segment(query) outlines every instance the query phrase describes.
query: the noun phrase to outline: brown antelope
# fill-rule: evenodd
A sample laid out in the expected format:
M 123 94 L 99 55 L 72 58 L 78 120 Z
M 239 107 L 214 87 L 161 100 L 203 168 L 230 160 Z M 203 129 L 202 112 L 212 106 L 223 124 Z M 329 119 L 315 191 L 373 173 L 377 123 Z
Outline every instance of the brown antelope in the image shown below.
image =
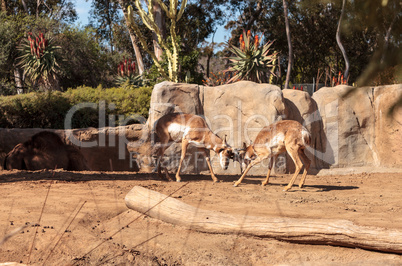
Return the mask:
M 158 175 L 162 178 L 160 161 L 166 149 L 173 143 L 182 142 L 182 151 L 178 169 L 176 175 L 176 181 L 181 182 L 180 172 L 185 155 L 189 144 L 193 144 L 200 148 L 203 152 L 213 180 L 215 182 L 219 181 L 216 177 L 211 166 L 210 159 L 207 149 L 212 150 L 219 155 L 221 167 L 225 170 L 228 168 L 229 163 L 229 159 L 233 158 L 233 153 L 231 148 L 226 142 L 226 138 L 223 140 L 212 132 L 203 118 L 197 115 L 178 113 L 171 113 L 162 117 L 157 121 L 154 129 L 160 143 L 159 145 L 157 165 L 158 171 Z M 166 168 L 165 167 L 165 172 L 168 179 L 170 178 Z
M 285 187 L 284 191 L 288 191 L 293 185 L 304 163 L 305 168 L 300 182 L 298 187 L 302 188 L 310 165 L 310 161 L 304 152 L 305 147 L 310 144 L 311 140 L 310 134 L 306 128 L 302 126 L 299 122 L 290 120 L 283 120 L 265 127 L 259 132 L 253 144 L 249 145 L 246 149 L 243 160 L 246 168 L 238 181 L 235 182 L 234 187 L 238 186 L 242 181 L 250 168 L 259 163 L 263 160 L 269 158 L 270 160 L 266 179 L 261 183 L 264 187 L 268 182 L 272 166 L 278 155 L 287 151 L 291 157 L 295 164 L 296 168 L 295 172 L 289 184 Z

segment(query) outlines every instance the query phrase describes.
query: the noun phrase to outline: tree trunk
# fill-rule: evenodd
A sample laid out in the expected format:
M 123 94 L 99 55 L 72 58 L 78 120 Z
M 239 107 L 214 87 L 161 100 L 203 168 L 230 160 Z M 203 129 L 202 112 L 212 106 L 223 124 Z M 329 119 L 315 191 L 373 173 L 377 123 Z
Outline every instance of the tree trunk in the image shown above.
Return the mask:
M 277 61 L 278 67 L 278 79 L 281 85 L 281 90 L 282 88 L 282 78 L 281 63 L 280 65 L 281 60 L 281 56 L 279 54 L 277 57 L 278 63 Z
M 7 10 L 8 12 L 7 7 L 7 1 L 5 0 L 1 0 L 1 11 L 8 13 Z
M 23 82 L 21 73 L 21 69 L 16 66 L 14 66 L 14 76 L 17 92 L 19 94 L 23 93 Z
M 128 19 L 127 8 L 124 0 L 119 0 L 119 3 L 124 15 L 126 24 L 129 32 L 130 37 L 134 51 L 136 58 L 137 66 L 140 76 L 144 71 L 144 65 L 142 56 L 139 48 L 137 44 L 137 38 L 133 30 L 131 29 L 130 24 Z
M 348 79 L 349 71 L 349 61 L 347 55 L 340 38 L 340 29 L 342 18 L 344 14 L 345 4 L 346 0 L 343 0 L 342 5 L 341 13 L 340 18 L 338 24 L 336 35 L 336 40 L 339 47 L 342 53 L 343 57 L 345 61 L 345 66 L 344 79 L 346 80 Z
M 259 17 L 260 16 L 262 11 L 263 11 L 262 0 L 257 0 L 257 5 L 255 10 L 250 17 L 246 24 L 245 28 L 246 32 L 251 29 L 254 23 Z
M 111 1 L 108 1 L 107 6 L 108 4 L 107 11 L 107 20 L 109 31 L 108 36 L 109 34 L 109 41 L 110 47 L 112 54 L 114 53 L 113 38 L 113 33 L 112 24 L 113 26 L 112 18 L 111 9 L 112 11 L 111 5 L 112 5 Z
M 160 30 L 162 36 L 162 40 L 166 38 L 166 29 L 164 13 L 163 13 L 161 8 L 157 1 L 153 1 L 153 6 L 154 12 L 155 22 L 157 26 Z M 158 42 L 158 38 L 156 34 L 157 33 L 153 33 L 153 39 L 154 51 L 156 58 L 157 56 L 158 61 L 162 60 L 163 51 Z
M 293 52 L 291 40 L 291 36 L 289 23 L 288 16 L 288 8 L 286 0 L 283 0 L 284 13 L 286 30 L 287 39 L 288 43 L 288 47 L 289 55 L 287 72 L 286 76 L 285 87 L 283 88 L 287 89 L 289 88 L 289 84 L 291 73 L 292 68 L 293 64 Z
M 27 14 L 29 14 L 28 9 L 26 3 L 26 1 L 25 0 L 21 0 L 24 10 Z
M 189 205 L 171 197 L 162 194 L 136 185 L 126 196 L 125 200 L 127 207 L 143 214 L 175 225 L 179 225 L 194 230 L 210 233 L 233 234 L 241 234 L 292 242 L 298 243 L 317 244 L 351 247 L 357 247 L 372 250 L 396 253 L 402 254 L 402 231 L 375 227 L 359 226 L 347 220 L 313 219 L 303 219 L 280 217 L 277 218 L 235 215 L 231 215 L 216 211 L 203 210 Z
M 40 18 L 39 17 L 39 8 L 41 4 L 41 0 L 37 0 L 36 15 L 36 19 Z
M 207 55 L 206 70 L 206 75 L 209 79 L 210 73 L 210 61 L 212 57 L 213 56 L 215 43 L 214 42 L 214 38 L 217 28 L 215 28 L 215 29 L 212 36 L 211 47 L 210 52 L 209 50 Z

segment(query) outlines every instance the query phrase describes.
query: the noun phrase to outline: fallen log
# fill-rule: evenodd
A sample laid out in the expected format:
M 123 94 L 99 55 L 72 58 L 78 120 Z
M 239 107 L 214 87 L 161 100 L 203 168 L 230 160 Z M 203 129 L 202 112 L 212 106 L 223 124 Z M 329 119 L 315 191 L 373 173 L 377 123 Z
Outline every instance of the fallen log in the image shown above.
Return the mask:
M 296 243 L 313 244 L 324 244 L 338 246 L 363 248 L 363 249 L 402 254 L 402 232 L 397 230 L 383 228 L 363 226 L 359 226 L 347 220 L 319 219 L 304 219 L 279 217 L 278 218 L 234 215 L 213 211 L 200 209 L 189 205 L 178 200 L 160 193 L 136 185 L 126 196 L 125 200 L 127 207 L 141 213 L 168 223 L 183 226 L 189 229 L 209 233 L 232 234 L 240 234 L 268 238 Z

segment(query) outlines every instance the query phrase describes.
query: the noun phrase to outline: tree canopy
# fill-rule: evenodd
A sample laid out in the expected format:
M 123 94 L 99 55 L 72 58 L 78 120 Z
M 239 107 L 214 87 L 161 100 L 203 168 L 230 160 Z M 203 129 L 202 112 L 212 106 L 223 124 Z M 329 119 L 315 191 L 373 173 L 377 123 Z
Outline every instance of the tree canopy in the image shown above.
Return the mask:
M 178 57 L 177 73 L 179 82 L 190 82 L 202 84 L 202 80 L 210 76 L 211 69 L 216 72 L 227 70 L 229 66 L 228 58 L 234 55 L 229 48 L 233 45 L 239 47 L 239 39 L 243 31 L 251 31 L 253 35 L 262 36 L 262 44 L 274 41 L 271 48 L 278 56 L 276 62 L 274 84 L 284 87 L 289 59 L 292 55 L 290 84 L 320 82 L 329 85 L 333 77 L 346 71 L 345 54 L 350 64 L 346 78 L 349 85 L 384 84 L 401 82 L 402 72 L 401 34 L 402 30 L 400 1 L 394 0 L 375 1 L 311 0 L 286 1 L 278 0 L 234 1 L 190 0 L 187 4 L 180 19 L 174 22 L 178 46 L 174 49 L 172 45 L 165 47 L 164 53 L 158 56 L 157 62 L 168 72 L 168 54 L 176 49 Z M 16 0 L 1 0 L 0 29 L 0 94 L 16 93 L 17 88 L 30 86 L 17 59 L 21 56 L 18 48 L 29 32 L 48 34 L 60 48 L 60 68 L 56 74 L 62 90 L 84 85 L 95 86 L 99 85 L 112 86 L 118 67 L 124 59 L 130 59 L 136 62 L 136 71 L 143 75 L 145 81 L 152 83 L 163 80 L 161 73 L 155 66 L 155 62 L 147 51 L 158 49 L 153 32 L 145 26 L 135 7 L 135 1 L 123 0 L 91 0 L 90 21 L 88 25 L 78 26 L 73 23 L 78 19 L 74 0 L 50 0 L 38 1 Z M 134 19 L 139 26 L 141 33 L 144 37 L 146 49 L 141 45 L 138 36 L 129 29 L 125 15 L 129 5 L 134 6 Z M 207 39 L 214 35 L 218 27 L 224 27 L 231 31 L 230 37 L 225 44 L 208 43 Z M 172 21 L 161 16 L 157 26 L 167 33 L 171 31 Z M 291 50 L 287 38 L 283 3 L 287 3 L 287 13 Z M 152 9 L 158 17 L 158 1 L 148 0 L 156 7 Z M 224 47 L 223 51 L 214 51 L 217 46 Z M 344 55 L 340 48 L 340 44 L 345 48 Z M 168 0 L 164 0 L 160 3 L 170 4 Z M 339 39 L 337 43 L 337 31 L 339 31 Z M 176 5 L 180 8 L 182 0 Z M 342 5 L 344 11 L 341 19 Z

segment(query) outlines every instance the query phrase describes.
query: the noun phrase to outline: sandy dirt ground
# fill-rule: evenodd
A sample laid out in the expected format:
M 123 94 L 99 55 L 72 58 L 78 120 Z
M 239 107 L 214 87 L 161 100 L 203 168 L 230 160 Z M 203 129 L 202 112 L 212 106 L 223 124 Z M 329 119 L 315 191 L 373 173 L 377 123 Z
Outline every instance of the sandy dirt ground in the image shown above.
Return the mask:
M 226 213 L 257 216 L 326 219 L 347 219 L 357 224 L 402 230 L 402 175 L 389 173 L 361 174 L 326 176 L 308 176 L 304 188 L 294 187 L 290 192 L 282 192 L 291 175 L 276 175 L 270 179 L 270 185 L 265 187 L 259 186 L 264 177 L 247 177 L 237 189 L 231 185 L 239 176 L 218 176 L 223 182 L 214 184 L 209 175 L 194 176 L 184 175 L 182 183 L 161 181 L 153 174 L 137 174 L 125 172 L 91 172 L 39 171 L 35 172 L 19 171 L 0 171 L 0 240 L 6 235 L 20 227 L 25 227 L 0 245 L 0 262 L 14 262 L 39 265 L 341 265 L 402 265 L 402 255 L 377 252 L 354 248 L 299 244 L 235 234 L 210 234 L 193 231 L 145 216 L 126 207 L 124 197 L 135 186 L 142 186 L 168 195 L 177 190 L 172 196 L 188 204 L 207 210 L 214 210 Z

